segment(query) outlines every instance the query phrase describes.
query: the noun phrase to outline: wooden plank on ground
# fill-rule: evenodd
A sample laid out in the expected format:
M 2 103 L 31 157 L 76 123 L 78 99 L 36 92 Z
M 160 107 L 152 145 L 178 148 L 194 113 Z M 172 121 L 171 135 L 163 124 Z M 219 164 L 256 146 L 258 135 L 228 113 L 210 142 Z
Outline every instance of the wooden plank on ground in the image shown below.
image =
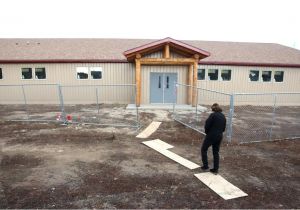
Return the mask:
M 140 138 L 146 138 L 148 137 L 157 130 L 161 123 L 162 122 L 159 122 L 153 121 L 149 126 L 138 135 L 135 137 Z
M 168 149 L 173 148 L 173 146 L 162 141 L 158 139 L 149 141 L 141 142 L 146 145 L 160 153 L 167 157 L 184 166 L 190 169 L 192 169 L 199 168 L 200 166 L 178 155 L 172 152 L 167 150 Z
M 237 198 L 247 196 L 249 195 L 247 194 L 226 180 L 221 176 L 219 175 L 220 174 L 216 175 L 210 172 L 207 172 L 203 173 L 193 174 L 201 181 L 225 200 Z

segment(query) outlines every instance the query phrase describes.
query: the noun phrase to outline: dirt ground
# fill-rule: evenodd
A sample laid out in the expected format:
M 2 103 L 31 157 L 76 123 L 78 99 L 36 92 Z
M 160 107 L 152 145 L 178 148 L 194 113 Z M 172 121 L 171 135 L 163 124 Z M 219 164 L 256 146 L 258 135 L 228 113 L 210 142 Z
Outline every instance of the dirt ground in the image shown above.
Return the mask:
M 275 209 L 292 208 L 300 208 L 300 167 L 299 162 L 300 140 L 290 140 L 239 145 L 227 145 L 224 141 L 220 153 L 221 157 L 220 174 L 230 182 L 246 192 L 250 196 L 225 201 L 199 181 L 193 174 L 201 172 L 200 169 L 190 170 L 174 162 L 142 144 L 145 139 L 135 138 L 137 131 L 133 128 L 116 128 L 77 124 L 65 126 L 59 123 L 34 123 L 5 121 L 2 117 L 0 125 L 0 208 L 151 208 L 271 208 Z M 158 138 L 174 146 L 172 151 L 200 165 L 200 147 L 203 140 L 202 135 L 172 120 L 168 111 L 140 112 L 142 126 L 141 130 L 153 120 L 163 121 L 161 126 L 147 141 Z M 4 118 L 18 114 L 15 112 L 10 113 L 1 106 L 0 113 Z M 44 110 L 48 114 L 54 110 Z M 212 155 L 209 151 L 210 163 Z
M 255 141 L 265 141 L 300 137 L 300 106 L 288 106 L 276 107 L 276 109 L 270 106 L 235 106 L 232 122 L 232 137 L 231 141 L 237 143 L 247 143 Z M 177 110 L 175 118 L 191 126 L 196 129 L 204 132 L 204 127 L 205 121 L 211 112 L 210 107 L 208 106 L 203 106 L 207 109 L 199 111 L 197 116 L 195 110 L 193 111 Z M 229 106 L 223 106 L 223 112 L 229 121 Z M 227 129 L 225 133 L 227 134 Z

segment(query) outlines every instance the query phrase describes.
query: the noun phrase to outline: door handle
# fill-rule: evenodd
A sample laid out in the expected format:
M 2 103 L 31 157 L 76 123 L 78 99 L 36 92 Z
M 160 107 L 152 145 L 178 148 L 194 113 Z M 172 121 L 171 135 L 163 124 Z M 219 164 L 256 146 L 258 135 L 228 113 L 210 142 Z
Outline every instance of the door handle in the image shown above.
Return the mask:
M 166 79 L 166 88 L 169 88 L 169 76 L 167 76 Z
M 159 88 L 161 88 L 161 76 L 159 76 L 158 87 Z

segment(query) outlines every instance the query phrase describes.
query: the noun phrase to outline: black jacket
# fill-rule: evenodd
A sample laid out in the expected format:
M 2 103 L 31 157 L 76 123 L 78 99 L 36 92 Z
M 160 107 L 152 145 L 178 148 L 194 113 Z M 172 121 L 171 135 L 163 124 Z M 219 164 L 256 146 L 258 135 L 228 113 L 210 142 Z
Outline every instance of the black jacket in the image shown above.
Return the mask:
M 226 119 L 223 113 L 219 112 L 213 112 L 208 118 L 205 123 L 205 132 L 207 135 L 211 135 L 215 136 L 216 135 L 220 135 L 225 131 L 226 125 Z

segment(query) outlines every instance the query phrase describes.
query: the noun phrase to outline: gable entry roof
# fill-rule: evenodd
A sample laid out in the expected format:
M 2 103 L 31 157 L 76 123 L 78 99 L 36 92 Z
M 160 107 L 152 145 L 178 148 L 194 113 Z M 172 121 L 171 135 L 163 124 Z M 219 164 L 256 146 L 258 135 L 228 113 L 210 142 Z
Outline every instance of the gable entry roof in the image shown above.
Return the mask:
M 130 52 L 130 50 L 140 46 L 147 45 L 160 40 L 134 39 L 0 39 L 0 63 L 80 63 L 119 62 L 126 63 L 128 62 L 123 53 Z M 208 51 L 211 55 L 199 61 L 200 64 L 244 65 L 251 66 L 267 66 L 290 67 L 300 67 L 300 51 L 292 48 L 277 44 L 269 43 L 253 43 L 231 42 L 203 41 L 174 41 L 180 45 L 184 45 L 191 49 L 200 50 L 203 54 Z
M 188 56 L 192 56 L 196 54 L 199 55 L 200 59 L 210 56 L 210 53 L 206 51 L 187 44 L 185 43 L 168 37 L 168 38 L 163 39 L 148 43 L 144 45 L 133 48 L 128 50 L 123 53 L 129 62 L 130 61 L 134 59 L 136 54 L 150 53 L 153 52 L 160 50 L 167 44 L 174 50 L 178 51 L 187 55 Z

